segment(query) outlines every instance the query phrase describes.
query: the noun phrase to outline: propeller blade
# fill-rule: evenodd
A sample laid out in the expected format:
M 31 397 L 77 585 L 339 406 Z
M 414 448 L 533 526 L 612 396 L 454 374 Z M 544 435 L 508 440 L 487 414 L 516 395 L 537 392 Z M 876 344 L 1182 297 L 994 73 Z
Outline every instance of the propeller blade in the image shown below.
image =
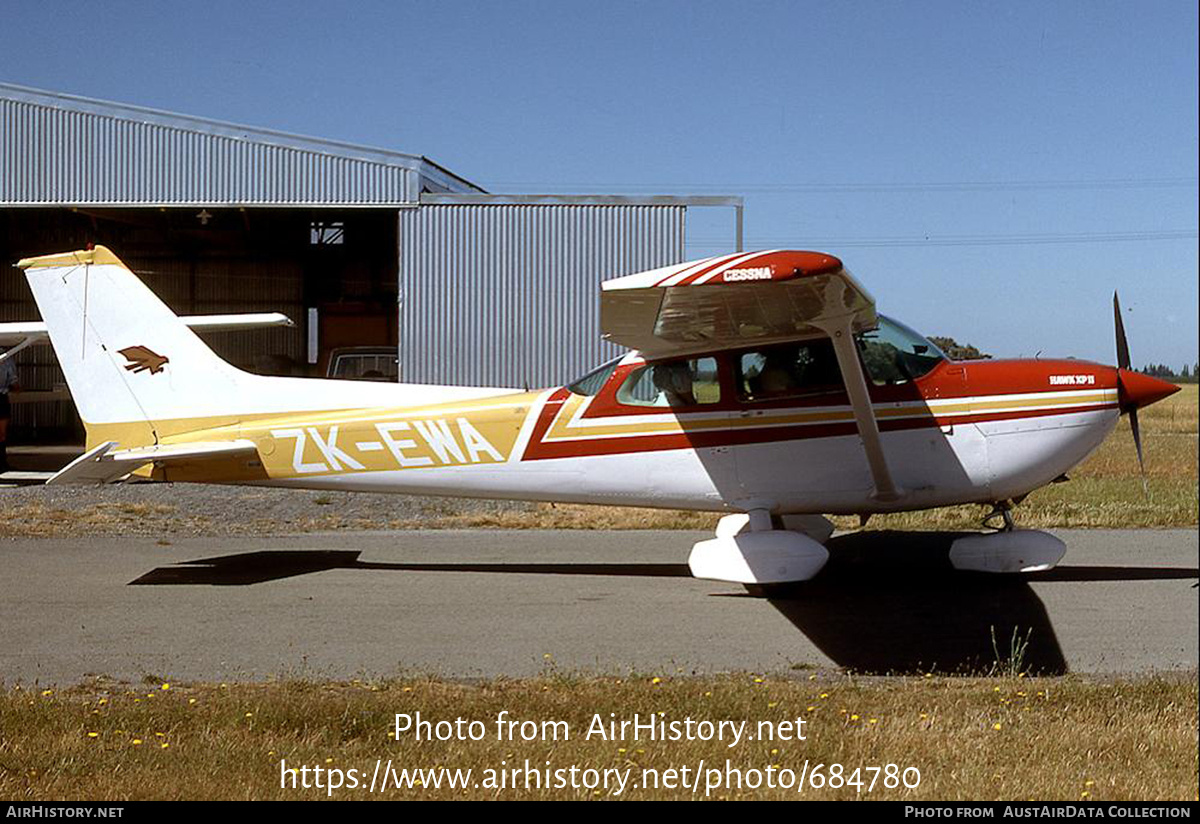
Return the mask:
M 1147 500 L 1150 501 L 1150 496 L 1145 468 L 1137 413 L 1137 409 L 1135 408 L 1128 413 L 1139 464 L 1144 493 Z
M 1128 413 L 1139 464 L 1144 494 L 1148 502 L 1151 498 L 1147 480 L 1137 412 L 1139 401 L 1139 393 L 1136 386 L 1132 403 L 1126 408 Z M 1120 370 L 1131 370 L 1131 363 L 1128 345 L 1121 312 L 1118 294 L 1114 291 L 1113 303 L 1114 309 L 1114 320 L 1118 366 Z M 1122 378 L 1123 373 L 1118 371 L 1118 380 L 1123 394 L 1129 393 Z M 1145 397 L 1145 387 L 1141 388 L 1140 399 L 1147 403 L 1154 401 Z
M 1120 308 L 1119 299 L 1116 290 L 1113 298 L 1117 357 L 1117 367 L 1124 369 L 1130 369 L 1130 358 L 1127 340 Z

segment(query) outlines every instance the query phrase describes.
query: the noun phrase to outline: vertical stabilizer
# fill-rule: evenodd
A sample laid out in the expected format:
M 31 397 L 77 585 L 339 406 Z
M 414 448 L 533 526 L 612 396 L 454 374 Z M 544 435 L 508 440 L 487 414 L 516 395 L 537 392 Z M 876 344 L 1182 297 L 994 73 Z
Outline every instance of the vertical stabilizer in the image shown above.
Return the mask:
M 26 259 L 17 263 L 25 272 L 75 402 L 91 438 L 93 426 L 122 424 L 121 447 L 157 443 L 160 421 L 214 415 L 228 410 L 246 375 L 223 361 L 109 250 L 100 245 L 91 250 Z

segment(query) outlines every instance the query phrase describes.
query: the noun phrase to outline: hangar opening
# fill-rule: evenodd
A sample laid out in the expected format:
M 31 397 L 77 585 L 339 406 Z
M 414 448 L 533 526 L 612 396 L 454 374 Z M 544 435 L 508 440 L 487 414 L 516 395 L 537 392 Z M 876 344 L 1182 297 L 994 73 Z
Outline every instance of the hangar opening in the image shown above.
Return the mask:
M 179 315 L 283 312 L 295 326 L 209 333 L 204 338 L 219 356 L 240 368 L 263 375 L 322 375 L 329 371 L 331 354 L 340 349 L 395 350 L 397 342 L 397 226 L 393 212 L 372 210 L 280 210 L 209 206 L 201 210 L 191 208 L 119 209 L 36 209 L 0 210 L 0 249 L 8 265 L 23 257 L 102 244 L 110 247 Z M 35 345 L 16 355 L 18 377 L 25 392 L 15 397 L 12 441 L 66 441 L 82 434 L 51 347 Z M 37 319 L 36 307 L 18 270 L 7 270 L 0 289 L 0 322 Z M 391 378 L 396 380 L 395 357 L 391 357 Z

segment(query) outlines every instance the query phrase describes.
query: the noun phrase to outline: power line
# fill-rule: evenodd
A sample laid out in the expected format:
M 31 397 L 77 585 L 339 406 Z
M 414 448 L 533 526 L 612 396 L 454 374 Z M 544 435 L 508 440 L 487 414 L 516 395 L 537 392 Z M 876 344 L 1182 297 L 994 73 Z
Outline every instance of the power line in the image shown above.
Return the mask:
M 708 191 L 758 193 L 890 193 L 1064 190 L 1113 190 L 1143 188 L 1155 189 L 1196 187 L 1200 182 L 1200 177 L 1175 177 L 1080 180 L 1062 180 L 1042 179 L 1002 181 L 902 182 L 765 183 L 732 182 L 720 183 L 587 183 L 484 181 L 486 188 L 551 189 L 590 189 L 643 191 Z
M 929 235 L 921 237 L 851 237 L 847 238 L 806 236 L 795 236 L 787 239 L 754 237 L 743 240 L 746 246 L 760 248 L 792 248 L 805 247 L 835 248 L 971 246 L 1002 246 L 1087 243 L 1139 242 L 1196 239 L 1200 234 L 1196 230 L 1181 230 L 1039 234 L 989 235 Z M 729 245 L 729 241 L 711 238 L 689 238 L 686 243 L 690 246 L 721 248 Z

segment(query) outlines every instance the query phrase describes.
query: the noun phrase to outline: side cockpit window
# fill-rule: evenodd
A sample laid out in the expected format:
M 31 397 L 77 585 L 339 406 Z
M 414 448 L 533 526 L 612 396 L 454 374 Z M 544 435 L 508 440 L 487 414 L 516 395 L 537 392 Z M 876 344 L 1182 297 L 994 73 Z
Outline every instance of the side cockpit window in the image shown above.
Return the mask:
M 742 353 L 738 357 L 737 391 L 740 400 L 750 402 L 777 400 L 840 390 L 843 384 L 835 353 L 829 339 L 822 339 L 799 344 L 791 344 Z
M 633 371 L 617 391 L 616 399 L 619 403 L 627 405 L 653 407 L 684 407 L 719 403 L 720 399 L 720 386 L 717 361 L 712 357 L 679 360 L 646 365 Z
M 925 375 L 946 357 L 936 346 L 912 329 L 886 317 L 880 315 L 878 329 L 856 336 L 864 368 L 867 374 L 876 385 L 892 385 L 905 383 Z

